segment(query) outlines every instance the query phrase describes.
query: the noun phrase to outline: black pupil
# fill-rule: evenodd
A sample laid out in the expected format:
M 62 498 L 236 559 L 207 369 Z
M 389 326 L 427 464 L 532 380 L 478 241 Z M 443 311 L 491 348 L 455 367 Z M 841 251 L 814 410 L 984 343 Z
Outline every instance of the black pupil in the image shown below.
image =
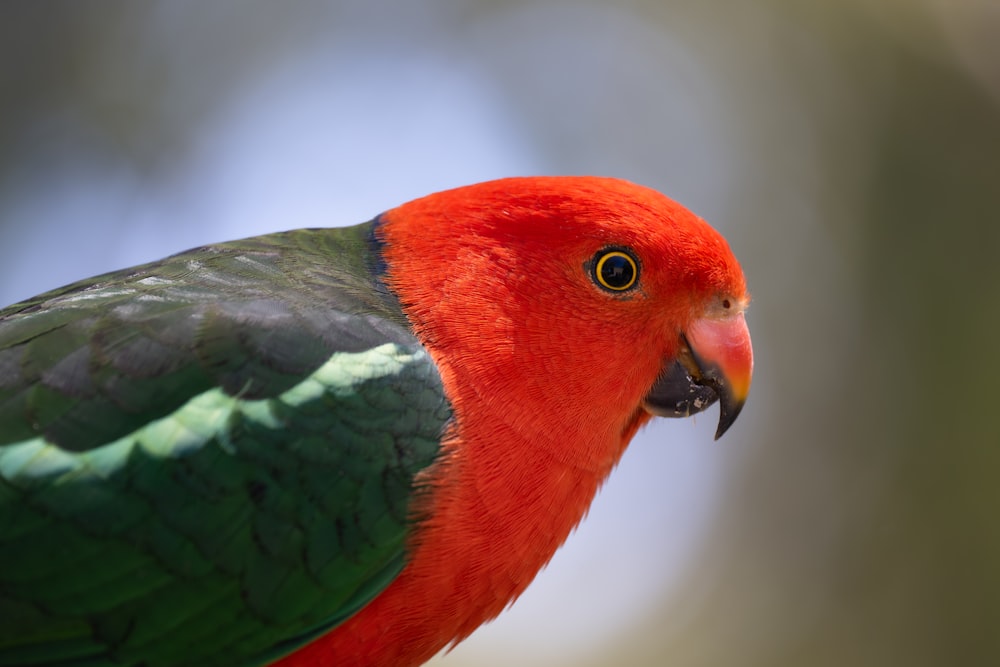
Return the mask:
M 634 268 L 632 264 L 626 257 L 619 255 L 612 255 L 605 259 L 601 265 L 601 276 L 605 284 L 611 287 L 621 288 L 629 285 L 634 276 Z

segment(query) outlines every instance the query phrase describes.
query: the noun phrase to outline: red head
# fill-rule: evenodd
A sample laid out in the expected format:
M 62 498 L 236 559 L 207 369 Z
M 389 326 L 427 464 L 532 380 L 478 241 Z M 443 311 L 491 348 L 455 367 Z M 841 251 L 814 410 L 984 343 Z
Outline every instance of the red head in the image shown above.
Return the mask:
M 752 369 L 752 352 L 742 313 L 749 299 L 741 269 L 722 236 L 690 211 L 655 191 L 620 180 L 590 177 L 509 178 L 444 192 L 408 203 L 386 214 L 384 230 L 389 277 L 417 330 L 444 368 L 446 378 L 478 387 L 479 401 L 503 403 L 511 421 L 533 420 L 531 406 L 536 414 L 559 415 L 571 423 L 630 434 L 648 413 L 694 412 L 721 394 L 725 430 L 747 395 Z M 678 371 L 696 384 L 657 392 L 656 381 Z M 687 403 L 677 392 L 694 391 Z

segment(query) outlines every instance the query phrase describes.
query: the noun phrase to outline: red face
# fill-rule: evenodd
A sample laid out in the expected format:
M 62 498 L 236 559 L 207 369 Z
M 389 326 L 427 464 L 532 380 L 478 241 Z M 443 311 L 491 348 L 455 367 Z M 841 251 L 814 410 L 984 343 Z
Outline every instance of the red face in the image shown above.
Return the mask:
M 588 420 L 594 428 L 626 430 L 645 415 L 686 416 L 720 400 L 719 436 L 735 419 L 748 393 L 752 371 L 752 350 L 743 312 L 749 300 L 742 272 L 724 239 L 701 219 L 659 193 L 611 178 L 561 178 L 507 179 L 433 195 L 388 212 L 385 232 L 390 279 L 429 348 L 441 350 L 456 374 L 466 374 L 491 396 L 538 405 L 543 414 L 559 413 L 572 420 Z

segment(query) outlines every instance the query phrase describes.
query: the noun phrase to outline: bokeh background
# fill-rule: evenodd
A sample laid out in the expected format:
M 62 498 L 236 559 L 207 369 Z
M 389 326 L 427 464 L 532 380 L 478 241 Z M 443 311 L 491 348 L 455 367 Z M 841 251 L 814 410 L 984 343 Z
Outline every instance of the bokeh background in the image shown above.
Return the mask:
M 350 224 L 430 191 L 506 175 L 585 173 L 621 176 L 656 188 L 688 205 L 722 230 L 743 263 L 755 298 L 749 317 L 757 358 L 755 385 L 743 417 L 721 442 L 711 442 L 715 416 L 652 425 L 638 437 L 580 528 L 514 608 L 439 661 L 442 667 L 509 665 L 765 667 L 1000 665 L 1000 259 L 1000 5 L 994 0 L 617 0 L 613 2 L 467 0 L 299 2 L 83 1 L 14 0 L 0 4 L 0 302 L 10 303 L 79 278 L 210 242 L 296 227 Z

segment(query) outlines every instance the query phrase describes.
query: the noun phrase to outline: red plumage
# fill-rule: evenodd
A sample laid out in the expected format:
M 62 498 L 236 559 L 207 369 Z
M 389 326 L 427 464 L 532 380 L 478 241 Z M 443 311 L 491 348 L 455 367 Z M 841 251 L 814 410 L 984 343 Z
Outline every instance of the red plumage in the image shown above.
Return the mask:
M 746 335 L 741 313 L 748 300 L 743 274 L 724 239 L 701 219 L 657 192 L 619 180 L 588 177 L 512 178 L 443 192 L 406 204 L 384 214 L 381 229 L 388 284 L 396 292 L 414 329 L 439 368 L 456 416 L 445 442 L 445 456 L 422 476 L 408 563 L 398 578 L 362 611 L 320 639 L 279 663 L 282 667 L 419 664 L 495 616 L 519 596 L 585 514 L 591 501 L 638 428 L 650 418 L 643 401 L 664 368 L 680 353 L 684 334 L 694 322 L 724 320 L 740 341 Z M 587 267 L 599 250 L 611 247 L 628 248 L 640 262 L 640 284 L 626 294 L 614 294 L 596 285 Z M 742 392 L 749 386 L 751 360 L 748 339 L 728 367 L 745 376 Z

